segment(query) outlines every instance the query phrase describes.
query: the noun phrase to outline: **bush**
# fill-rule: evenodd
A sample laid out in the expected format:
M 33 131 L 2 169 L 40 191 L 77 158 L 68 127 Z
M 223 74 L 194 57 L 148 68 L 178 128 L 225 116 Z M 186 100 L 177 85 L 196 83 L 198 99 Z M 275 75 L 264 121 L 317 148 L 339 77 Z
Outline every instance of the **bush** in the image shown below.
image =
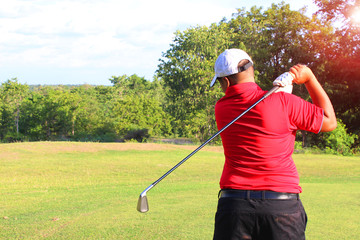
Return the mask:
M 340 120 L 342 119 L 338 119 L 337 123 L 337 128 L 331 132 L 321 133 L 321 146 L 326 152 L 334 154 L 348 155 L 352 155 L 354 153 L 355 147 L 353 150 L 353 145 L 358 137 L 357 135 L 347 133 L 347 129 L 345 124 Z
M 21 134 L 11 133 L 7 133 L 3 139 L 3 142 L 9 143 L 20 142 L 27 141 L 27 140 L 26 136 L 25 136 Z

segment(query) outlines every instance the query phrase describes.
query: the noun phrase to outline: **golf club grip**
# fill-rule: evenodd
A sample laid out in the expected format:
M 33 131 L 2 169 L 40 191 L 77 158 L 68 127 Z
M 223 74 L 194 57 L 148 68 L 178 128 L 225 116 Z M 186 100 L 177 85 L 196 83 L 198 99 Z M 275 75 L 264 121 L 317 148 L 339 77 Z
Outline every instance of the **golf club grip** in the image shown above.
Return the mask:
M 226 129 L 240 118 L 254 107 L 259 103 L 277 90 L 281 86 L 275 86 L 265 94 L 257 101 L 255 103 L 233 120 L 207 140 L 196 149 L 192 152 L 186 157 L 167 172 L 157 180 L 148 187 L 144 192 L 148 191 L 161 181 L 172 172 L 201 149 L 216 137 Z

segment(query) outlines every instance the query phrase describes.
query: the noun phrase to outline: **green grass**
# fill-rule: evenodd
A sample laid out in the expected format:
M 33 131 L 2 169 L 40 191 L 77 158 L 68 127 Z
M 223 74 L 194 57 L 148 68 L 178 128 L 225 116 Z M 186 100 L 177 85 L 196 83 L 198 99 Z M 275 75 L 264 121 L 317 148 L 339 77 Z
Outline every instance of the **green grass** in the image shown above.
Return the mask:
M 198 146 L 187 146 L 156 144 L 116 143 L 97 143 L 39 142 L 32 143 L 0 144 L 0 239 L 161 239 L 212 239 L 214 220 L 217 202 L 218 184 L 223 164 L 223 154 L 221 148 L 207 146 L 195 155 L 148 193 L 150 211 L 142 214 L 135 210 L 139 194 L 149 185 L 194 150 Z M 360 157 L 348 157 L 325 155 L 298 154 L 294 156 L 300 175 L 300 179 L 303 190 L 301 197 L 309 218 L 307 229 L 307 239 L 358 239 L 360 235 Z

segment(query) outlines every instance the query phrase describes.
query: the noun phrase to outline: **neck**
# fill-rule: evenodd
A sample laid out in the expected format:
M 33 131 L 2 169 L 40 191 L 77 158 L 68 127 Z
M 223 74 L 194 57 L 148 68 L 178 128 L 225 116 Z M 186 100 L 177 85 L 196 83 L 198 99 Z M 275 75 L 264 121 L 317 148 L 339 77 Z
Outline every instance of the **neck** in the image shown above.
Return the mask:
M 255 80 L 253 76 L 249 75 L 247 76 L 238 77 L 234 79 L 230 79 L 230 86 L 232 86 L 238 84 L 250 82 L 255 82 Z

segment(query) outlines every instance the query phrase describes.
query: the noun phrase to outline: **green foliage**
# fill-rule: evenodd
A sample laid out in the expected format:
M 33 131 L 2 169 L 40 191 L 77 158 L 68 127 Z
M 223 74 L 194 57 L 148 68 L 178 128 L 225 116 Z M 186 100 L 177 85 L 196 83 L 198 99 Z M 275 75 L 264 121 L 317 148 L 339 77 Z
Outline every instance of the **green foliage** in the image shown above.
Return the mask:
M 0 108 L 0 139 L 3 140 L 5 139 L 10 141 L 14 139 L 18 140 L 20 137 L 20 129 L 19 125 L 21 114 L 22 114 L 21 109 L 21 105 L 28 94 L 29 88 L 27 85 L 20 84 L 16 78 L 7 81 L 1 84 L 0 93 L 0 103 L 1 101 Z M 10 139 L 6 139 L 6 136 L 12 136 L 8 138 Z
M 213 65 L 218 55 L 224 50 L 232 45 L 231 35 L 225 23 L 217 25 L 214 24 L 209 27 L 197 27 L 188 29 L 183 32 L 176 32 L 174 41 L 169 50 L 164 54 L 158 69 L 158 77 L 163 81 L 166 92 L 166 109 L 174 119 L 172 126 L 177 134 L 184 137 L 191 137 L 195 136 L 202 140 L 206 138 L 216 129 L 214 117 L 214 104 L 221 94 L 219 88 L 210 91 L 209 84 L 213 76 Z
M 305 15 L 300 12 L 290 10 L 290 5 L 282 3 L 278 5 L 274 4 L 270 8 L 265 11 L 255 6 L 249 11 L 242 9 L 238 9 L 238 11 L 229 22 L 230 29 L 234 29 L 234 43 L 244 43 L 249 53 L 252 57 L 255 63 L 255 67 L 258 72 L 259 85 L 265 88 L 271 87 L 274 79 L 282 73 L 286 71 L 294 64 L 301 62 L 306 64 L 313 60 L 314 54 L 309 51 L 306 39 L 311 21 Z
M 272 88 L 272 81 L 278 76 L 294 65 L 299 63 L 306 64 L 312 68 L 314 72 L 320 73 L 323 66 L 319 59 L 324 50 L 332 39 L 329 35 L 332 29 L 328 24 L 322 23 L 316 18 L 309 18 L 304 15 L 304 9 L 297 11 L 292 11 L 289 4 L 279 3 L 281 4 L 274 4 L 269 8 L 264 10 L 255 6 L 249 11 L 240 8 L 229 22 L 229 28 L 236 33 L 234 35 L 234 43 L 244 43 L 247 50 L 254 60 L 255 65 L 257 82 L 262 88 L 267 89 Z M 295 94 L 307 99 L 308 95 L 304 87 L 298 87 L 293 89 Z
M 299 132 L 298 140 L 299 139 L 304 137 L 303 141 L 295 141 L 295 153 L 329 153 L 339 155 L 351 155 L 359 153 L 359 148 L 357 145 L 356 140 L 358 140 L 358 135 L 348 132 L 346 126 L 341 119 L 337 119 L 337 128 L 330 132 L 325 132 L 317 134 L 305 132 Z
M 360 35 L 359 26 L 350 20 L 354 9 L 359 8 L 358 1 L 352 0 L 315 0 L 314 2 L 318 5 L 319 9 L 315 16 L 320 20 L 322 24 L 329 24 L 336 26 L 331 33 L 332 38 L 329 42 L 327 38 L 322 40 L 326 45 L 320 58 L 324 62 L 323 71 L 319 78 L 322 82 L 326 82 L 329 90 L 329 94 L 334 106 L 337 116 L 341 118 L 350 131 L 358 135 L 360 134 L 360 110 L 359 112 L 360 100 L 359 96 L 360 90 Z M 359 139 L 356 144 L 360 144 Z
M 134 130 L 138 131 L 146 129 L 146 134 L 142 134 L 143 137 L 158 136 L 162 135 L 167 136 L 171 134 L 170 116 L 163 111 L 159 103 L 153 98 L 149 98 L 145 96 L 139 95 L 135 95 L 131 96 L 127 96 L 122 99 L 116 101 L 112 110 L 112 114 L 114 115 L 115 131 L 120 136 L 127 136 L 128 138 L 130 132 L 134 133 Z
M 16 79 L 9 80 L 1 85 L 0 91 L 0 133 L 1 141 L 7 142 L 20 141 L 63 140 L 97 141 L 108 142 L 131 138 L 143 141 L 152 136 L 168 136 L 172 134 L 171 123 L 171 117 L 162 109 L 163 99 L 162 86 L 160 81 L 155 79 L 152 83 L 135 75 L 129 77 L 125 75 L 118 78 L 113 76 L 113 79 L 121 79 L 121 82 L 114 82 L 114 86 L 92 86 L 86 85 L 70 87 L 64 86 L 41 86 L 29 88 L 26 84 L 19 84 Z
M 322 147 L 326 149 L 328 152 L 336 154 L 346 155 L 350 155 L 353 153 L 352 148 L 355 141 L 358 137 L 357 135 L 353 134 L 347 132 L 347 129 L 344 123 L 340 120 L 338 120 L 337 128 L 331 132 L 321 133 L 321 137 L 323 146 Z
M 142 92 L 149 90 L 150 88 L 151 83 L 146 80 L 145 78 L 137 76 L 135 73 L 134 75 L 130 76 L 125 75 L 119 76 L 118 77 L 114 76 L 110 79 L 109 79 L 112 84 L 117 88 L 120 94 L 125 95 L 130 95 L 134 94 L 138 92 Z
M 31 93 L 30 97 L 25 100 L 22 106 L 24 113 L 23 117 L 21 119 L 22 133 L 29 136 L 33 140 L 49 140 L 65 138 L 70 135 L 73 130 L 73 124 L 76 118 L 77 111 L 80 98 L 74 94 L 72 94 L 67 90 L 60 88 L 42 87 L 39 89 Z

